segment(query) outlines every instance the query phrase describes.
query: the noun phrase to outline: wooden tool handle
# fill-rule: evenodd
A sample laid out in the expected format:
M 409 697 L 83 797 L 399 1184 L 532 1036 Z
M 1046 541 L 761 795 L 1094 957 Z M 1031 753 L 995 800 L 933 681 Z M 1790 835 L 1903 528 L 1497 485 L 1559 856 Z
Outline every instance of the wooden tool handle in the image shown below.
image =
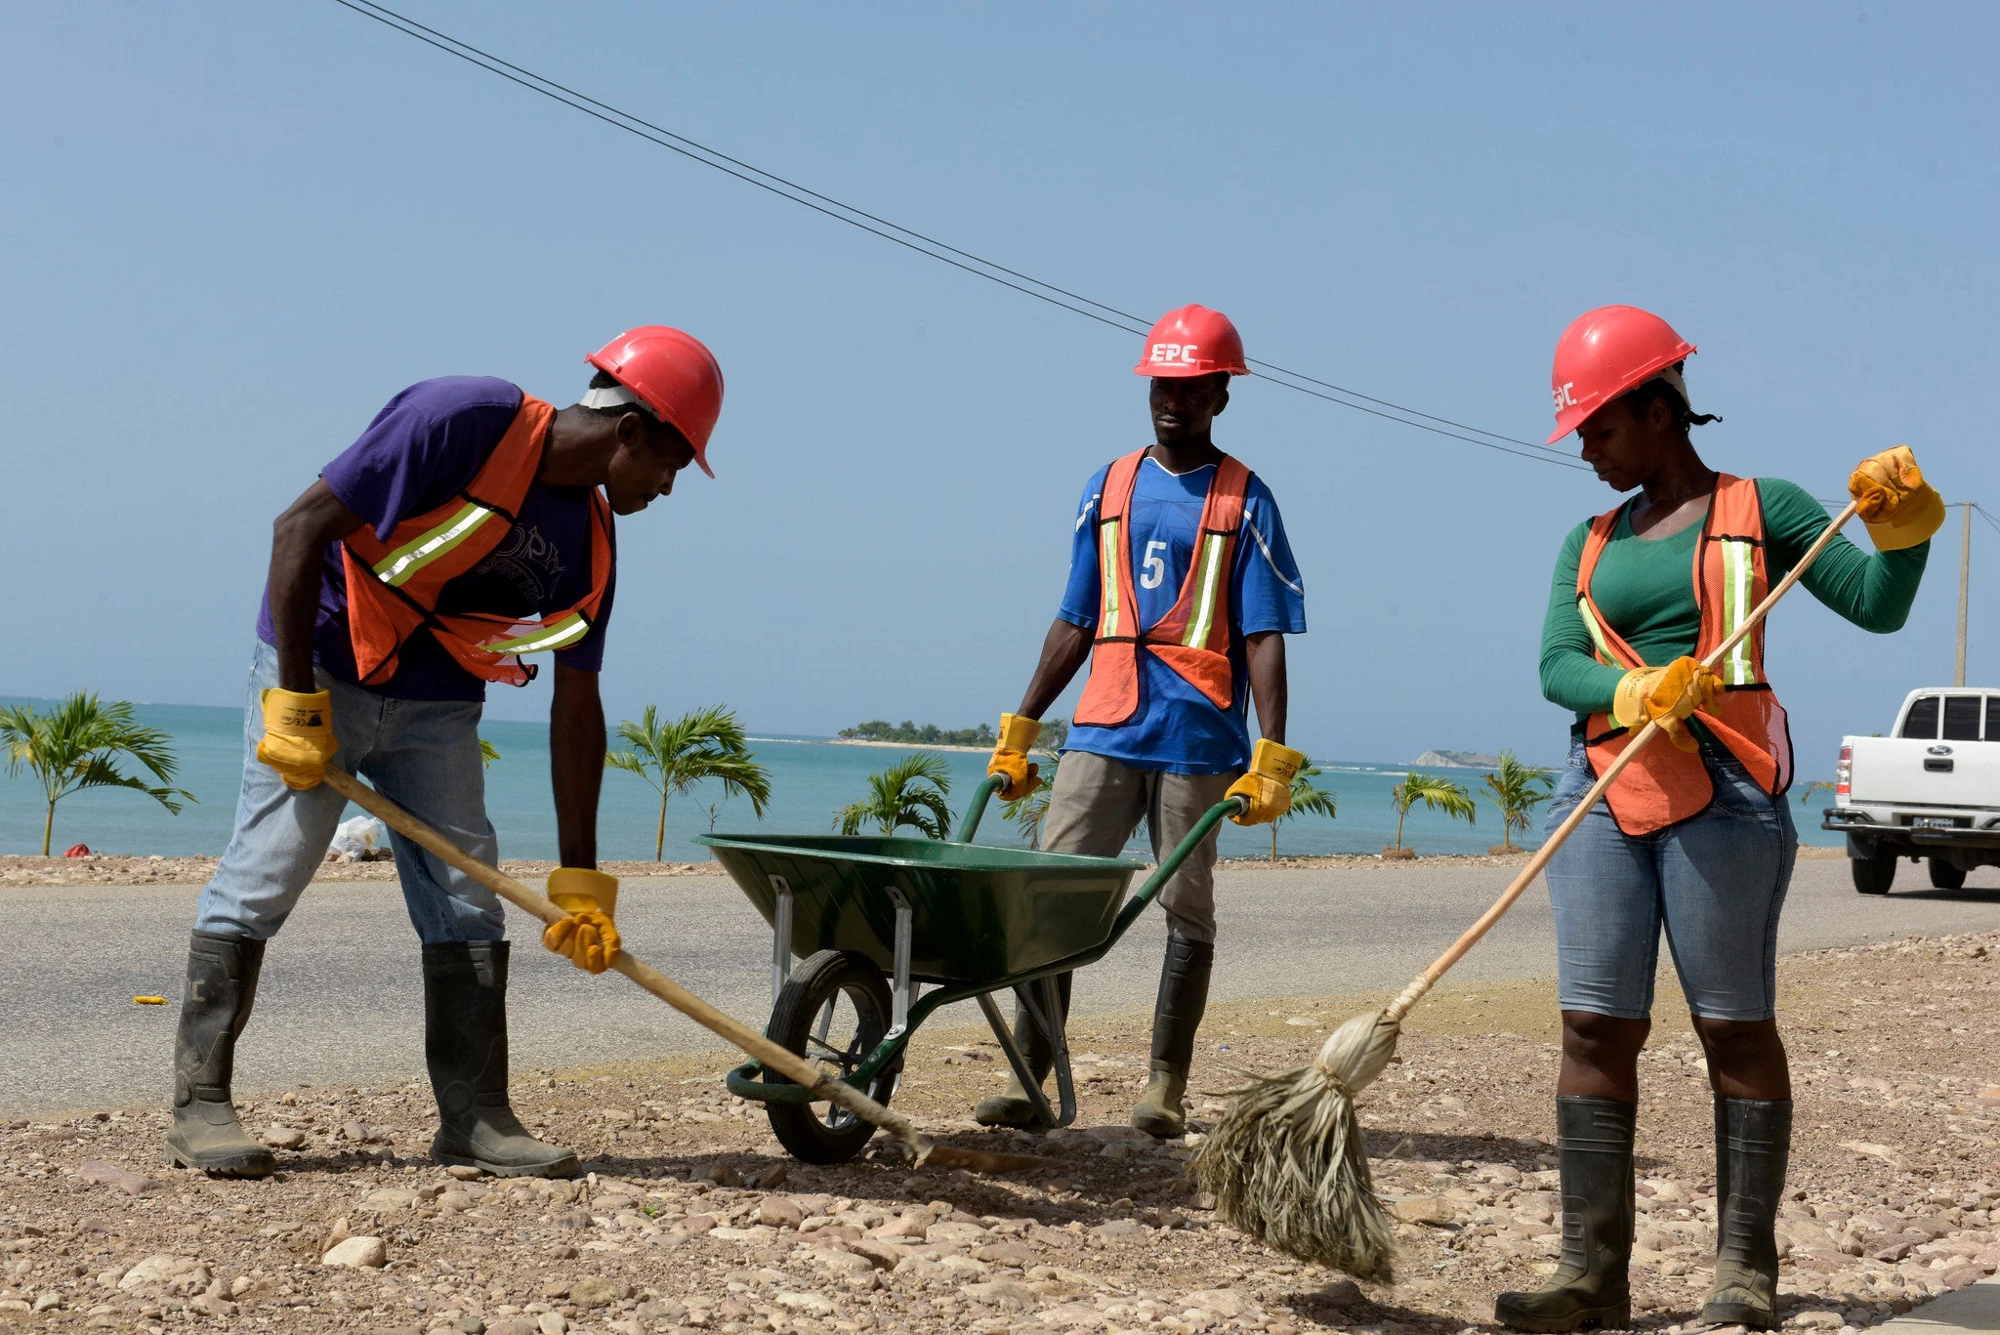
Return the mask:
M 1406 987 L 1384 1012 L 1388 1022 L 1399 1022 L 1425 993 L 1495 925 L 1541 873 L 1549 860 L 1600 800 L 1625 767 L 1663 730 L 1650 719 L 1624 748 L 1493 905 L 1442 954 Z M 1857 513 L 1859 501 L 1854 501 L 1837 515 L 1785 577 L 1765 597 L 1738 628 L 1701 661 L 1704 668 L 1713 668 L 1761 623 L 1764 618 L 1816 560 L 1846 522 Z
M 1033 1156 L 1001 1155 L 933 1145 L 905 1116 L 873 1100 L 844 1081 L 726 1015 L 629 953 L 621 949 L 612 967 L 649 992 L 773 1070 L 895 1136 L 909 1146 L 917 1161 L 994 1171 L 1045 1166 L 1047 1161 Z M 345 771 L 330 766 L 324 773 L 327 785 L 521 910 L 548 924 L 568 916 L 561 908 L 501 871 L 471 857 L 445 836 Z

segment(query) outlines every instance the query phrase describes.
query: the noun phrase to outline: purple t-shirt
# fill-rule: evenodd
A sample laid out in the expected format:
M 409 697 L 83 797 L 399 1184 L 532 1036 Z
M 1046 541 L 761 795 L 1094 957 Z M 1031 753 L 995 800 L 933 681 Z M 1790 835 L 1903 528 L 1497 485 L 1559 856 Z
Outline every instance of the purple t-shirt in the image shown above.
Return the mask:
M 521 389 L 505 380 L 479 377 L 446 377 L 419 382 L 393 397 L 356 442 L 326 466 L 320 476 L 342 503 L 364 519 L 385 542 L 400 521 L 439 507 L 470 483 L 504 435 L 523 400 Z M 560 612 L 585 598 L 593 583 L 588 487 L 544 487 L 531 485 L 514 525 L 484 560 L 444 586 L 438 607 L 443 612 L 525 617 Z M 482 701 L 486 683 L 461 667 L 427 630 L 419 630 L 401 647 L 396 675 L 374 690 L 389 697 L 420 700 Z M 331 674 L 349 683 L 358 680 L 348 625 L 345 575 L 339 542 L 326 549 L 315 632 L 315 660 Z M 553 654 L 565 667 L 598 672 L 615 588 L 615 564 L 592 629 L 583 641 Z M 275 645 L 268 584 L 257 627 L 260 640 Z

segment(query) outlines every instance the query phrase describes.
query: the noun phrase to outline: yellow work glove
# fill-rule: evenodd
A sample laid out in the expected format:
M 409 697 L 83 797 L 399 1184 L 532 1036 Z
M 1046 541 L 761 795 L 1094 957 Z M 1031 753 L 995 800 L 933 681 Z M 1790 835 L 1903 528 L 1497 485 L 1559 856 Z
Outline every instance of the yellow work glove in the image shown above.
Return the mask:
M 1251 768 L 1226 791 L 1225 799 L 1241 797 L 1247 801 L 1246 809 L 1229 817 L 1234 823 L 1246 826 L 1273 822 L 1289 809 L 1291 780 L 1307 759 L 1303 754 L 1268 739 L 1259 739 L 1255 745 Z
M 1945 521 L 1945 507 L 1940 495 L 1926 482 L 1910 448 L 1899 445 L 1862 461 L 1850 475 L 1849 493 L 1859 504 L 1858 510 L 1878 551 L 1894 551 L 1916 546 L 1936 533 Z
M 1028 753 L 1038 739 L 1041 728 L 1040 721 L 1011 713 L 1002 713 L 998 740 L 989 762 L 987 774 L 1004 776 L 1009 782 L 997 794 L 1004 801 L 1014 801 L 1034 793 L 1039 776 L 1039 766 L 1029 760 Z
M 546 927 L 542 940 L 546 949 L 568 957 L 575 966 L 593 974 L 602 973 L 614 965 L 622 945 L 614 920 L 619 881 L 615 877 L 590 869 L 564 867 L 551 873 L 548 880 L 548 898 L 570 915 Z
M 1658 722 L 1676 747 L 1685 752 L 1696 752 L 1700 744 L 1680 723 L 1692 714 L 1712 705 L 1723 689 L 1719 678 L 1693 658 L 1684 656 L 1661 668 L 1639 668 L 1626 673 L 1615 690 L 1612 719 L 1626 729 L 1636 729 L 1648 720 Z
M 256 749 L 256 758 L 276 770 L 291 789 L 310 790 L 322 782 L 326 765 L 337 749 L 332 723 L 330 692 L 297 693 L 273 688 L 260 693 L 265 732 Z

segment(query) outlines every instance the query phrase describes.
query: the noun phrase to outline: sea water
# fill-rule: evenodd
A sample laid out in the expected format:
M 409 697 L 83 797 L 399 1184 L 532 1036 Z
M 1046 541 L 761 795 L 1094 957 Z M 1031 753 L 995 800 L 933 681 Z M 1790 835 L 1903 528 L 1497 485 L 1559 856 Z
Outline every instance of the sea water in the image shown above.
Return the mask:
M 168 732 L 179 767 L 173 782 L 197 798 L 175 816 L 143 793 L 113 788 L 82 791 L 63 799 L 56 810 L 52 852 L 81 843 L 100 853 L 218 856 L 229 839 L 242 772 L 244 720 L 241 710 L 202 706 L 134 705 L 137 722 Z M 756 737 L 750 747 L 770 773 L 771 797 L 760 820 L 746 797 L 726 797 L 718 783 L 705 782 L 668 802 L 664 855 L 667 860 L 703 860 L 708 850 L 689 841 L 701 833 L 824 833 L 832 830 L 839 810 L 866 795 L 869 775 L 920 749 L 843 745 L 822 739 Z M 488 812 L 498 831 L 502 857 L 554 860 L 557 844 L 546 724 L 488 720 L 480 732 L 501 754 L 485 771 Z M 1395 840 L 1396 820 L 1389 792 L 1411 767 L 1320 760 L 1325 773 L 1314 782 L 1337 795 L 1337 819 L 1300 815 L 1278 826 L 1279 854 L 1375 853 Z M 599 856 L 609 861 L 653 858 L 660 803 L 658 792 L 628 771 L 606 770 L 600 804 Z M 1403 842 L 1426 854 L 1480 853 L 1502 841 L 1498 810 L 1485 794 L 1478 769 L 1425 770 L 1464 785 L 1479 802 L 1476 825 L 1417 808 L 1404 823 Z M 0 777 L 0 853 L 39 853 L 45 807 L 40 784 L 25 770 L 16 778 Z M 953 826 L 984 774 L 984 753 L 939 751 L 950 771 Z M 1266 857 L 1271 852 L 1271 829 L 1223 824 L 1220 844 L 1224 857 Z M 993 801 L 977 834 L 981 843 L 1026 843 Z M 1813 810 L 1795 813 L 1806 842 L 1828 842 Z M 1540 810 L 1527 843 L 1539 843 Z M 1147 846 L 1143 829 L 1132 844 L 1135 853 Z M 123 771 L 144 773 L 128 758 Z M 0 698 L 45 707 L 51 702 Z

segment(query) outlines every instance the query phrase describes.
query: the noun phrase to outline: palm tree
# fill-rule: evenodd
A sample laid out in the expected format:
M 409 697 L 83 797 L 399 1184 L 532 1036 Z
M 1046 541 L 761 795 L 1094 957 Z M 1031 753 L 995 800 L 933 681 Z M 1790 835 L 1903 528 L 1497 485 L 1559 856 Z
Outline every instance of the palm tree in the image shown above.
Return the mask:
M 668 801 L 673 794 L 684 793 L 703 780 L 719 780 L 726 795 L 748 794 L 755 814 L 761 818 L 771 793 L 768 771 L 755 761 L 746 744 L 746 735 L 734 712 L 718 705 L 692 711 L 669 723 L 659 723 L 656 706 L 648 704 L 638 722 L 622 720 L 615 732 L 628 749 L 607 752 L 605 765 L 637 774 L 660 793 L 661 801 L 656 843 L 656 861 L 663 860 L 664 834 Z
M 502 757 L 496 746 L 483 737 L 479 737 L 478 741 L 483 769 L 489 766 Z
M 1525 831 L 1531 826 L 1533 809 L 1552 795 L 1553 771 L 1520 763 L 1512 751 L 1504 751 L 1500 754 L 1496 771 L 1485 775 L 1484 782 L 1501 813 L 1503 821 L 1503 848 L 1511 850 L 1511 831 L 1517 828 Z
M 1815 792 L 1822 790 L 1837 794 L 1837 788 L 1834 783 L 1827 781 L 1814 781 L 1807 784 L 1800 793 L 1800 800 L 1802 805 L 1807 805 Z
M 933 753 L 913 753 L 885 771 L 869 775 L 869 797 L 846 806 L 836 817 L 836 825 L 842 835 L 857 835 L 864 824 L 872 821 L 884 835 L 893 836 L 896 829 L 907 824 L 934 840 L 946 840 L 952 815 L 945 802 L 951 783 L 946 759 Z
M 1054 749 L 1038 750 L 1039 778 L 1035 787 L 1026 796 L 1006 801 L 1003 806 L 1003 817 L 1015 823 L 1020 832 L 1029 838 L 1031 849 L 1039 849 L 1040 832 L 1047 815 L 1056 772 L 1062 755 Z
M 1419 802 L 1432 809 L 1444 811 L 1451 818 L 1464 818 L 1471 824 L 1476 824 L 1476 804 L 1464 787 L 1439 777 L 1411 772 L 1392 789 L 1392 804 L 1399 814 L 1395 848 L 1402 848 L 1403 823 L 1409 809 Z
M 1290 799 L 1287 810 L 1271 822 L 1271 861 L 1276 863 L 1278 856 L 1277 836 L 1279 824 L 1299 814 L 1313 814 L 1335 819 L 1337 793 L 1319 787 L 1311 782 L 1312 778 L 1322 775 L 1323 771 L 1308 759 L 1304 759 L 1292 778 L 1289 791 Z
M 97 694 L 78 691 L 45 713 L 25 705 L 0 707 L 0 740 L 6 746 L 7 772 L 11 778 L 26 767 L 43 783 L 47 803 L 42 855 L 50 854 L 54 813 L 59 800 L 77 791 L 94 787 L 122 787 L 144 792 L 177 815 L 182 808 L 181 799 L 196 801 L 189 791 L 167 786 L 177 768 L 167 731 L 137 725 L 130 702 L 100 703 Z M 122 774 L 115 764 L 120 756 L 131 756 L 160 781 L 161 786 L 151 786 L 141 777 Z

